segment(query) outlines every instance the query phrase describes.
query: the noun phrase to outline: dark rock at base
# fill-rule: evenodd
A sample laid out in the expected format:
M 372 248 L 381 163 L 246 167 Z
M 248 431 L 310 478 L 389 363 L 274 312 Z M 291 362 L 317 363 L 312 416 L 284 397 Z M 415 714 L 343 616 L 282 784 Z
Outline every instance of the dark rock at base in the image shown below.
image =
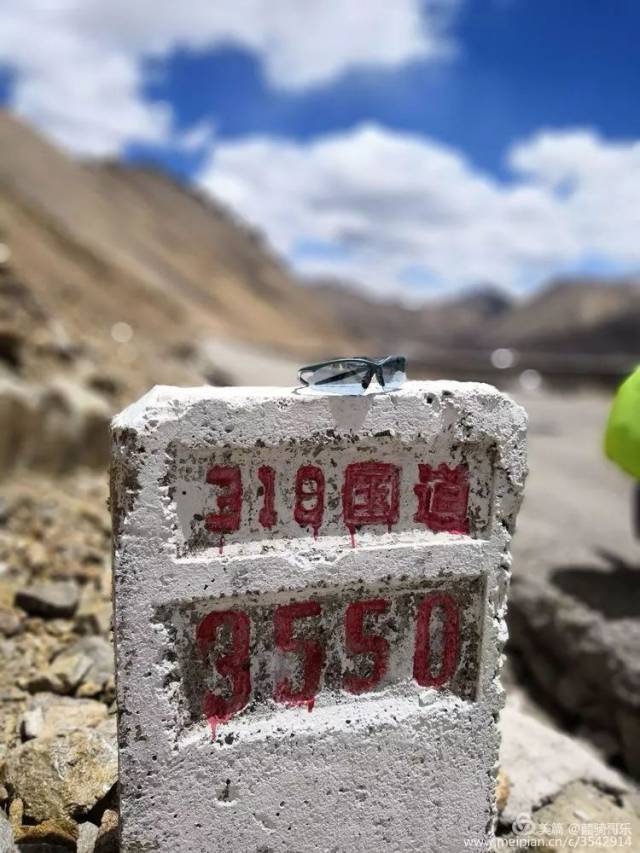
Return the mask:
M 45 618 L 54 618 L 58 617 L 67 618 L 72 617 L 79 603 L 79 591 L 77 585 L 71 581 L 61 581 L 57 582 L 46 582 L 34 584 L 16 592 L 15 603 L 32 616 L 41 616 Z

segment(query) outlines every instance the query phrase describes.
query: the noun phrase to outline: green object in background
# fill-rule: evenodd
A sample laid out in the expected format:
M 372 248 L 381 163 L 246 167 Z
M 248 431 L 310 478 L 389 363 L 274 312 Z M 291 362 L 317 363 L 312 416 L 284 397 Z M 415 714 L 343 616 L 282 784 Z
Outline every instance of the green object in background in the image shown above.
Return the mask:
M 607 457 L 616 463 L 627 473 L 640 480 L 640 366 L 622 383 L 617 392 L 609 416 L 605 433 L 605 450 Z

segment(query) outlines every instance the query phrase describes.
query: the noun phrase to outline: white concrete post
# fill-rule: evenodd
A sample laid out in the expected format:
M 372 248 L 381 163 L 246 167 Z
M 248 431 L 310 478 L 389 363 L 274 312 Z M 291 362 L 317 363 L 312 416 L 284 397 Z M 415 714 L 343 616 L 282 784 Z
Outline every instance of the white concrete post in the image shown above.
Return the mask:
M 122 853 L 299 853 L 303 851 L 460 853 L 472 843 L 477 850 L 491 838 L 498 741 L 496 717 L 502 702 L 497 670 L 505 635 L 504 612 L 509 566 L 508 548 L 526 472 L 524 411 L 485 384 L 409 383 L 399 392 L 362 397 L 306 396 L 287 389 L 156 388 L 116 418 L 113 433 L 113 507 Z

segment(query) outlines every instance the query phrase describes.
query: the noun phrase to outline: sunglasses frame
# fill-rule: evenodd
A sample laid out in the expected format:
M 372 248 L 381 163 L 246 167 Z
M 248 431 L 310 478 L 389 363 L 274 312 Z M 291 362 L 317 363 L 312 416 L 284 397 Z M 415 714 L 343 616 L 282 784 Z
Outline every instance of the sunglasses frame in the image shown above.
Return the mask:
M 324 385 L 329 385 L 346 374 L 339 374 L 334 378 L 327 379 L 319 383 L 312 383 L 303 378 L 302 372 L 313 371 L 347 361 L 361 363 L 366 370 L 361 381 L 363 391 L 367 390 L 374 376 L 382 388 L 385 388 L 383 368 L 393 362 L 398 362 L 401 370 L 406 376 L 406 356 L 391 355 L 380 359 L 375 359 L 360 356 L 335 358 L 301 367 L 298 371 L 298 378 L 304 387 L 318 387 Z M 358 375 L 360 371 L 353 371 L 354 376 Z

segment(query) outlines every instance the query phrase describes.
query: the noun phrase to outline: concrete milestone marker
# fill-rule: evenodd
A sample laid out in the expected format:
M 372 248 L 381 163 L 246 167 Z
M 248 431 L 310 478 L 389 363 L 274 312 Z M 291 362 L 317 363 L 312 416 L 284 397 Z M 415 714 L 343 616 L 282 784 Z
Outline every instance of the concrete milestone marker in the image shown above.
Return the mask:
M 285 389 L 156 388 L 116 418 L 114 428 L 112 504 L 114 518 L 122 853 L 276 853 L 378 851 L 460 853 L 466 848 L 483 849 L 491 837 L 498 742 L 496 717 L 502 702 L 497 670 L 505 637 L 504 614 L 509 565 L 508 546 L 525 478 L 525 415 L 518 406 L 489 386 L 448 382 L 408 383 L 400 392 L 354 397 L 306 395 Z

